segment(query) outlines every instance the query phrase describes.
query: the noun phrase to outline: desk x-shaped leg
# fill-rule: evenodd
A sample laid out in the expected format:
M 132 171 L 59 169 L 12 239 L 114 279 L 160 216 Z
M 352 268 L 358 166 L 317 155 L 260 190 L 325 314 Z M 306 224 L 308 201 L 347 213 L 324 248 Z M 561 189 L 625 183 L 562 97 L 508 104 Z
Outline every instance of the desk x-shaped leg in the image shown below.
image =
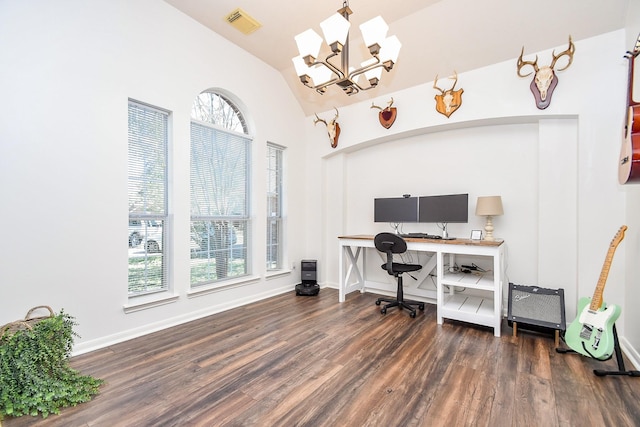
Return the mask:
M 340 261 L 340 280 L 339 301 L 344 303 L 346 294 L 355 289 L 360 289 L 361 291 L 364 287 L 364 277 L 361 272 L 358 263 L 360 257 L 363 252 L 361 247 L 357 247 L 355 254 L 353 252 L 352 247 L 344 245 L 346 246 L 342 246 Z M 357 279 L 353 284 L 348 283 L 354 273 Z M 345 274 L 344 270 L 345 261 L 344 257 L 346 254 L 348 266 Z M 364 256 L 363 259 L 363 272 L 365 268 L 364 265 Z

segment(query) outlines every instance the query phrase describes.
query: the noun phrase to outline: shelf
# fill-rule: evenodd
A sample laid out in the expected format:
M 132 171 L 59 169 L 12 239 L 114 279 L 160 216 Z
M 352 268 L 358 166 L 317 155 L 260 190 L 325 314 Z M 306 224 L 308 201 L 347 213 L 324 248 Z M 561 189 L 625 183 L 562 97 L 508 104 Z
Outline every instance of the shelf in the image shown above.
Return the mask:
M 443 317 L 456 320 L 493 327 L 495 323 L 493 300 L 474 296 L 456 294 L 445 298 L 442 308 Z
M 471 245 L 465 245 L 461 248 L 447 248 L 442 253 L 438 253 L 438 261 L 439 265 L 437 294 L 438 298 L 438 323 L 442 324 L 445 318 L 491 327 L 494 331 L 494 336 L 499 337 L 501 333 L 502 311 L 502 290 L 504 273 L 504 245 L 493 247 L 475 247 Z M 475 270 L 465 273 L 461 271 L 450 272 L 446 266 L 456 266 L 456 256 L 465 257 L 464 262 L 468 263 L 467 258 L 473 259 L 480 264 L 491 264 L 487 271 L 481 270 Z
M 495 286 L 494 279 L 491 273 L 478 274 L 474 273 L 446 273 L 441 281 L 443 285 L 464 287 L 489 291 L 495 291 Z

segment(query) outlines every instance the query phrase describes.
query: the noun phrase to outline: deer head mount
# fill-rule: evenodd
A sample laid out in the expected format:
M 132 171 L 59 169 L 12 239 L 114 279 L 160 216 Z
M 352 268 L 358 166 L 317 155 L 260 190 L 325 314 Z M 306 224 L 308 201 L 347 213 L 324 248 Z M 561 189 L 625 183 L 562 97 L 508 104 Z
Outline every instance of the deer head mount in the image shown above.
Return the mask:
M 520 72 L 525 66 L 530 65 L 535 72 L 534 78 L 530 84 L 530 88 L 536 101 L 536 105 L 538 109 L 545 109 L 550 105 L 552 93 L 557 85 L 558 81 L 554 68 L 557 61 L 564 56 L 568 56 L 568 62 L 566 66 L 557 70 L 558 72 L 566 69 L 571 65 L 575 49 L 571 36 L 569 36 L 569 45 L 567 50 L 563 51 L 556 55 L 555 50 L 551 53 L 553 58 L 551 64 L 547 66 L 537 66 L 538 59 L 537 54 L 534 61 L 523 61 L 524 45 L 517 62 L 517 74 L 521 77 L 526 77 L 533 73 L 533 71 L 524 75 Z
M 392 126 L 396 119 L 397 115 L 397 111 L 396 107 L 391 107 L 394 101 L 392 97 L 387 106 L 384 108 L 377 106 L 372 102 L 372 106 L 369 108 L 376 108 L 380 110 L 379 115 L 379 122 L 384 128 L 388 129 Z
M 337 148 L 338 140 L 340 132 L 340 127 L 338 122 L 337 124 L 337 119 L 339 115 L 338 109 L 334 107 L 336 114 L 333 119 L 328 122 L 324 119 L 318 117 L 317 113 L 314 113 L 317 119 L 313 121 L 315 126 L 318 122 L 322 122 L 325 125 L 332 148 Z
M 438 75 L 436 75 L 433 86 L 433 88 L 438 90 L 441 94 L 435 96 L 436 104 L 436 111 L 444 115 L 448 118 L 462 105 L 462 95 L 464 91 L 463 89 L 454 90 L 456 84 L 458 79 L 455 69 L 453 78 L 454 82 L 450 89 L 444 90 L 437 86 Z

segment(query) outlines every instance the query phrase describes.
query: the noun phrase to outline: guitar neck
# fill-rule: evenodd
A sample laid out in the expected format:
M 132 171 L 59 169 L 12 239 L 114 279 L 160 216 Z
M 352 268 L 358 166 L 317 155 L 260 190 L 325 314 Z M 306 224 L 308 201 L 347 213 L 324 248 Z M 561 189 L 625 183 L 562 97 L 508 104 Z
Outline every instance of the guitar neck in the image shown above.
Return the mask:
M 634 66 L 635 59 L 640 52 L 640 35 L 639 35 L 635 46 L 633 51 L 627 51 L 625 57 L 629 60 L 628 75 L 628 84 L 627 97 L 628 101 L 627 104 L 629 107 L 639 104 L 633 100 L 633 88 Z M 627 109 L 627 116 L 625 121 L 625 125 L 629 120 L 629 113 Z
M 603 295 L 604 289 L 614 254 L 617 247 L 624 237 L 627 226 L 623 225 L 619 229 L 611 243 L 604 262 L 598 282 L 589 306 L 590 310 L 595 311 L 599 310 L 603 303 Z
M 606 282 L 616 247 L 611 247 L 608 252 L 603 265 L 600 276 L 591 301 L 590 308 L 592 311 L 596 311 L 602 306 L 603 300 L 603 294 Z

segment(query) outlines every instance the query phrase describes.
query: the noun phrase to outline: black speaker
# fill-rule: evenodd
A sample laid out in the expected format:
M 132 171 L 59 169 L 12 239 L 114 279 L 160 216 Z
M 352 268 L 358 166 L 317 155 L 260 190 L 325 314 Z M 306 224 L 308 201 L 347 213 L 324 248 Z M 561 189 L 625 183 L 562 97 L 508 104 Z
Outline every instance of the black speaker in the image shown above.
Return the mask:
M 517 322 L 518 325 L 528 325 L 557 330 L 564 331 L 566 327 L 564 297 L 564 289 L 550 289 L 533 286 L 526 286 L 509 283 L 508 306 L 508 320 L 511 322 Z

